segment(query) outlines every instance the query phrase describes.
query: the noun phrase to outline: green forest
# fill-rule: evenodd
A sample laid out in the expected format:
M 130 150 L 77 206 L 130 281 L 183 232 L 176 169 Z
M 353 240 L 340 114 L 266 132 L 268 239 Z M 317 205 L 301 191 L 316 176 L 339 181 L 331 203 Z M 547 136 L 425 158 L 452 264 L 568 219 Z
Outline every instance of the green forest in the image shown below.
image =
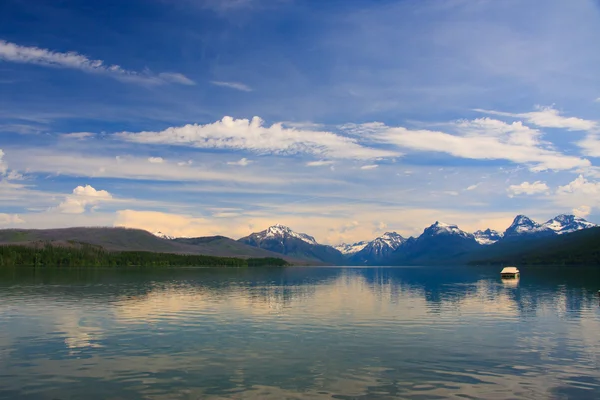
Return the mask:
M 198 255 L 187 255 L 138 251 L 110 252 L 99 246 L 80 243 L 75 246 L 57 246 L 47 243 L 34 246 L 6 245 L 0 246 L 0 267 L 15 266 L 64 267 L 115 267 L 138 266 L 166 267 L 173 266 L 209 266 L 232 267 L 286 266 L 288 262 L 279 258 L 251 258 L 247 259 Z

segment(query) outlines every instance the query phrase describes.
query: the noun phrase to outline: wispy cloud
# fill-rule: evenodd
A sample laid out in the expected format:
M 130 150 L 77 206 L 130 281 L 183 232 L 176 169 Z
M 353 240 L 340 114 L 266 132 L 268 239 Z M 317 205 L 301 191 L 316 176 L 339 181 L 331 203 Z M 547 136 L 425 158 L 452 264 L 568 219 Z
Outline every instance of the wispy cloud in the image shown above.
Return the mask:
M 334 161 L 328 160 L 320 160 L 316 161 L 307 162 L 306 165 L 307 166 L 311 167 L 328 166 L 334 164 Z
M 118 65 L 107 65 L 101 60 L 95 60 L 73 51 L 67 52 L 58 52 L 47 49 L 36 47 L 23 46 L 2 40 L 0 40 L 0 61 L 28 64 L 32 64 L 50 67 L 74 69 L 89 73 L 102 74 L 122 81 L 149 84 L 153 84 L 176 83 L 190 85 L 195 84 L 192 80 L 179 73 L 162 73 L 155 75 L 148 72 L 139 72 L 125 69 Z
M 83 140 L 94 136 L 94 134 L 90 132 L 76 132 L 72 133 L 68 133 L 59 135 L 60 138 L 66 139 L 70 139 Z
M 245 167 L 246 166 L 253 162 L 245 158 L 240 159 L 240 160 L 232 162 L 227 162 L 228 165 L 232 165 Z
M 196 124 L 169 128 L 163 131 L 155 132 L 142 132 L 136 133 L 128 132 L 116 133 L 115 137 L 124 141 L 149 144 L 165 144 L 201 148 L 212 148 L 250 151 L 262 154 L 278 154 L 282 155 L 305 154 L 331 158 L 362 159 L 369 159 L 398 156 L 398 152 L 368 147 L 360 144 L 357 139 L 345 137 L 331 132 L 293 129 L 285 128 L 280 122 L 266 127 L 262 119 L 255 117 L 251 120 L 245 119 L 236 119 L 228 116 L 212 124 L 200 125 Z
M 528 122 L 540 127 L 566 129 L 572 131 L 589 131 L 598 128 L 598 122 L 575 117 L 565 117 L 557 110 L 552 107 L 538 107 L 537 111 L 522 113 L 512 113 L 489 110 L 475 109 L 475 111 L 487 114 L 494 115 L 521 118 L 525 119 Z
M 224 87 L 241 91 L 249 92 L 253 91 L 253 89 L 247 85 L 242 83 L 237 82 L 217 81 L 211 81 L 210 83 L 214 85 Z
M 372 165 L 365 165 L 360 167 L 361 170 L 372 170 L 378 168 L 379 166 L 375 164 L 370 164 Z
M 388 127 L 378 126 L 377 131 L 371 134 L 369 138 L 408 149 L 422 151 L 439 152 L 462 158 L 484 160 L 507 160 L 521 164 L 529 164 L 532 171 L 554 170 L 567 170 L 590 166 L 589 160 L 563 154 L 557 151 L 548 149 L 548 144 L 540 140 L 541 132 L 527 127 L 520 122 L 510 124 L 500 121 L 486 118 L 469 121 L 465 120 L 456 123 L 450 126 L 456 133 L 452 134 L 441 131 L 423 130 L 412 130 L 402 127 Z
M 193 85 L 197 84 L 195 82 L 184 75 L 180 73 L 160 73 L 159 72 L 158 77 L 164 80 L 172 83 L 176 83 L 186 85 Z

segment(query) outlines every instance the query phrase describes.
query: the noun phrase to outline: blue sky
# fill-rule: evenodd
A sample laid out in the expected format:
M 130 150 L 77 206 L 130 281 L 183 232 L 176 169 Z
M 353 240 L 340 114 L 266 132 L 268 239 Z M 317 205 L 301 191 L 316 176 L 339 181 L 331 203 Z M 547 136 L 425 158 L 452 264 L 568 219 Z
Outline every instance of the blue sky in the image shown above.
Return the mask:
M 324 244 L 370 239 L 390 229 L 412 236 L 438 219 L 467 229 L 506 228 L 516 214 L 524 213 L 542 222 L 557 214 L 573 212 L 600 223 L 600 79 L 595 44 L 600 34 L 600 2 L 594 1 L 443 0 L 383 1 L 218 0 L 63 2 L 4 0 L 0 5 L 0 226 L 4 227 L 57 227 L 78 225 L 129 226 L 178 235 L 225 235 L 237 238 L 279 222 L 313 235 Z

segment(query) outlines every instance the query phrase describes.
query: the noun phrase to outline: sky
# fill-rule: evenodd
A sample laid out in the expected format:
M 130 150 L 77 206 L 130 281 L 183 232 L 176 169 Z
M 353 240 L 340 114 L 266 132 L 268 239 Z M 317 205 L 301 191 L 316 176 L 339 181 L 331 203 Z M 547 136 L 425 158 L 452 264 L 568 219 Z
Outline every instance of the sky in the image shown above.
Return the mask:
M 600 34 L 600 2 L 596 0 L 336 0 L 326 1 L 276 0 L 108 0 L 101 2 L 80 1 L 4 0 L 0 4 L 0 228 L 43 228 L 77 226 L 127 226 L 179 236 L 225 235 L 236 239 L 279 222 L 327 244 L 368 240 L 389 231 L 416 236 L 436 220 L 459 225 L 463 230 L 506 229 L 518 213 L 542 222 L 562 213 L 574 214 L 600 224 L 600 54 L 595 45 Z

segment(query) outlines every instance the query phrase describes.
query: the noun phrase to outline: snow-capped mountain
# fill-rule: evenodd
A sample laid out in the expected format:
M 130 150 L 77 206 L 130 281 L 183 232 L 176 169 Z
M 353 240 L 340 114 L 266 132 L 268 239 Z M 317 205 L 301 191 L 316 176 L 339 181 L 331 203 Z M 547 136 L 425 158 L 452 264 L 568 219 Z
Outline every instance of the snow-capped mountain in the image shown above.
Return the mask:
M 479 230 L 474 233 L 475 240 L 482 245 L 490 245 L 500 240 L 504 235 L 503 233 L 495 230 L 488 229 L 484 230 Z
M 405 241 L 405 240 L 402 236 L 395 232 L 385 232 L 382 236 L 378 237 L 370 242 L 362 249 L 351 256 L 350 261 L 356 264 L 363 264 L 376 263 L 387 257 L 400 247 Z
M 312 236 L 294 231 L 288 227 L 278 224 L 260 232 L 254 233 L 237 241 L 256 247 L 291 256 L 298 258 L 325 262 L 325 263 L 337 265 L 344 263 L 344 256 L 337 250 L 332 247 L 319 244 Z
M 421 236 L 427 236 L 450 235 L 455 235 L 460 236 L 466 238 L 474 238 L 473 234 L 468 233 L 458 228 L 458 226 L 456 225 L 447 224 L 442 222 L 436 221 L 434 224 L 425 229 Z
M 462 230 L 457 226 L 436 221 L 434 224 L 426 228 L 420 236 L 416 238 L 409 238 L 388 257 L 383 262 L 389 265 L 417 265 L 423 263 L 450 263 L 455 262 L 468 253 L 482 247 L 476 240 L 475 236 Z
M 542 226 L 550 229 L 558 234 L 562 234 L 574 232 L 580 230 L 590 228 L 598 226 L 597 225 L 587 221 L 585 219 L 572 215 L 568 215 L 562 214 L 544 223 Z
M 546 236 L 555 234 L 555 231 L 546 226 L 541 225 L 526 216 L 522 215 L 518 215 L 514 220 L 512 224 L 508 227 L 504 233 L 504 238 L 511 238 L 525 236 Z
M 303 233 L 298 233 L 287 227 L 280 224 L 276 224 L 261 232 L 253 234 L 258 236 L 256 237 L 262 237 L 262 239 L 271 239 L 284 240 L 291 237 L 299 239 L 305 242 L 311 244 L 316 245 L 318 244 L 313 237 Z
M 158 232 L 152 232 L 152 234 L 158 237 L 163 239 L 170 240 L 176 239 L 176 237 L 175 236 L 171 236 L 163 233 L 160 231 L 156 231 Z
M 334 248 L 342 253 L 342 254 L 347 255 L 351 255 L 356 253 L 364 249 L 369 243 L 368 241 L 363 241 L 352 244 L 350 244 L 342 243 L 336 246 L 334 246 Z

